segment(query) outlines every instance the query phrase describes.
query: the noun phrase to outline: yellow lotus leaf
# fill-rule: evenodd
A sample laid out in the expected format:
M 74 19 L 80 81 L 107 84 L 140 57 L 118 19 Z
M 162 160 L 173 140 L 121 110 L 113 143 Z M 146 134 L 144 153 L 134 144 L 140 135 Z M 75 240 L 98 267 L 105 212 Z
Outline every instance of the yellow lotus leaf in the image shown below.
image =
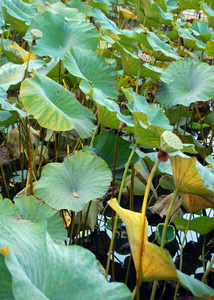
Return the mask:
M 120 12 L 118 11 L 122 12 L 124 18 L 127 19 L 136 18 L 136 15 L 130 10 L 121 6 L 117 6 L 117 11 Z
M 168 252 L 156 245 L 147 241 L 144 245 L 143 247 L 142 256 L 142 280 L 145 281 L 166 280 L 178 280 L 176 269 L 172 260 L 171 256 Z
M 144 223 L 146 218 L 140 213 L 134 212 L 127 209 L 123 209 L 117 202 L 115 198 L 110 200 L 109 199 L 108 203 L 116 212 L 122 219 L 125 224 L 129 240 L 129 242 L 134 262 L 136 270 L 138 270 L 141 254 L 141 249 L 143 237 L 143 229 Z M 147 232 L 145 232 L 144 239 L 148 240 L 147 239 Z
M 0 249 L 0 254 L 1 254 L 6 257 L 9 252 L 9 248 L 7 244 L 6 246 Z
M 205 187 L 202 179 L 198 172 L 197 168 L 196 167 L 196 157 L 184 157 L 177 155 L 175 156 L 170 156 L 171 165 L 172 167 L 173 177 L 177 192 L 178 191 L 179 192 L 191 194 L 204 195 L 213 195 L 214 193 L 210 190 Z M 200 165 L 200 169 L 204 168 L 203 171 L 204 173 L 207 172 L 206 168 Z M 212 174 L 210 172 L 211 179 L 209 180 L 212 180 Z
M 22 57 L 24 63 L 25 62 L 29 59 L 28 58 L 29 52 L 26 51 L 22 48 L 15 42 L 14 42 L 12 46 L 8 46 L 11 48 L 18 50 Z M 32 59 L 38 56 L 33 53 L 30 54 L 30 59 Z
M 136 270 L 138 270 L 139 263 L 141 258 L 142 269 L 141 280 L 146 281 L 161 280 L 172 279 L 177 280 L 177 275 L 175 266 L 169 253 L 157 246 L 153 244 L 148 242 L 147 233 L 148 235 L 148 226 L 147 221 L 145 216 L 139 213 L 131 211 L 127 209 L 123 209 L 117 202 L 115 198 L 108 201 L 108 203 L 118 214 L 122 219 L 126 226 L 130 246 Z M 144 231 L 144 240 L 143 237 L 143 226 L 145 226 Z M 143 238 L 143 247 L 141 251 L 142 243 Z
M 209 208 L 213 208 L 214 206 L 214 196 L 208 196 L 189 194 L 182 194 L 182 196 L 190 212 L 193 213 L 203 209 Z

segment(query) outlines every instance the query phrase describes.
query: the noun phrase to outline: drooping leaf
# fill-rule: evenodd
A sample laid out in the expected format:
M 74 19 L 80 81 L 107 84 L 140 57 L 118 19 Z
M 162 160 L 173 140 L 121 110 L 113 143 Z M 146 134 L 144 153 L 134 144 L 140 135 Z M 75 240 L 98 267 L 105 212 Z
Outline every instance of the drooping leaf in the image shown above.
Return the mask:
M 0 216 L 1 231 L 0 242 L 1 247 L 0 258 L 1 265 L 0 276 L 0 295 L 5 289 L 5 282 L 8 288 L 7 299 L 31 299 L 33 294 L 33 299 L 52 299 L 56 297 L 60 299 L 70 298 L 75 299 L 84 299 L 88 300 L 92 298 L 99 300 L 100 297 L 118 300 L 131 300 L 131 294 L 127 287 L 121 283 L 108 283 L 99 268 L 94 255 L 89 251 L 79 246 L 73 246 L 69 247 L 55 244 L 47 232 L 46 223 L 45 221 L 35 224 L 24 220 L 10 219 Z M 7 276 L 10 271 L 11 276 Z
M 21 86 L 20 93 L 23 104 L 29 114 L 32 114 L 39 123 L 43 127 L 58 131 L 64 131 L 74 129 L 79 133 L 81 137 L 88 137 L 92 135 L 95 128 L 92 122 L 95 118 L 93 114 L 78 102 L 74 94 L 69 91 L 57 83 L 45 76 L 36 73 L 36 75 L 32 78 L 24 80 Z
M 29 60 L 30 59 L 32 59 L 36 57 L 37 56 L 33 53 L 30 53 L 30 58 L 29 55 L 29 53 L 30 52 L 28 52 L 22 48 L 15 42 L 14 42 L 12 46 L 9 46 L 9 48 L 16 49 L 20 54 L 22 56 L 23 62 L 26 62 L 28 59 L 29 56 Z
M 159 214 L 162 218 L 167 215 L 167 213 L 169 209 L 170 204 L 174 195 L 174 193 L 172 193 L 166 196 L 167 195 L 164 195 L 160 196 L 159 198 L 153 206 L 149 207 L 150 211 L 154 214 L 154 213 Z M 177 195 L 177 197 L 174 204 L 172 208 L 172 211 L 175 211 L 179 203 L 179 198 Z M 176 211 L 176 215 L 183 215 L 182 211 L 180 208 Z M 166 240 L 165 244 L 167 242 Z
M 44 14 L 32 21 L 29 29 L 24 38 L 30 43 L 32 42 L 32 38 L 30 32 L 33 28 L 38 29 L 42 32 L 42 37 L 36 42 L 36 46 L 34 46 L 32 52 L 40 56 L 44 56 L 47 55 L 55 59 L 62 59 L 67 49 L 69 49 L 75 43 L 88 49 L 96 50 L 98 41 L 98 35 L 95 27 L 90 23 L 72 21 L 66 22 L 63 16 L 58 14 L 53 14 L 50 12 L 45 12 Z
M 42 172 L 41 178 L 34 189 L 35 196 L 41 199 L 46 203 L 55 209 L 59 210 L 62 209 L 70 209 L 73 211 L 77 212 L 83 209 L 86 203 L 93 199 L 98 198 L 104 195 L 111 182 L 111 173 L 106 164 L 102 159 L 88 152 L 79 151 L 72 155 L 68 155 L 65 159 L 63 163 L 50 163 L 45 166 Z
M 148 242 L 147 236 L 148 232 L 148 227 L 146 217 L 139 213 L 128 210 L 123 208 L 119 206 L 115 199 L 112 199 L 107 202 L 118 214 L 122 219 L 126 226 L 126 229 L 128 234 L 129 242 L 135 266 L 137 270 L 141 260 L 142 267 L 142 276 L 141 280 L 146 281 L 172 279 L 172 277 L 175 281 L 177 277 L 176 270 L 171 257 L 169 253 L 157 246 L 153 244 Z M 143 258 L 140 260 L 141 256 Z M 143 248 L 141 249 L 142 244 Z
M 190 221 L 188 230 L 192 230 L 202 235 L 207 235 L 210 231 L 214 229 L 214 218 L 210 218 L 203 216 L 201 217 L 195 218 Z M 173 220 L 177 229 L 178 230 L 182 231 L 186 231 L 188 220 L 180 217 L 179 216 L 175 216 Z
M 45 220 L 47 221 L 47 230 L 53 240 L 63 242 L 67 236 L 67 233 L 64 227 L 62 217 L 59 216 L 59 212 L 55 211 L 50 207 L 41 201 L 35 198 L 37 197 L 33 196 L 28 196 L 22 195 L 21 197 L 17 198 L 15 198 L 15 202 L 16 204 L 19 208 L 21 212 L 22 216 L 25 220 L 29 220 L 33 222 L 33 223 L 37 223 L 42 221 Z
M 106 63 L 103 57 L 99 54 L 90 50 L 84 49 L 76 45 L 73 45 L 71 50 L 67 52 L 64 59 L 65 65 L 69 72 L 75 76 L 79 77 L 86 80 L 90 83 L 92 83 L 95 88 L 99 89 L 107 96 L 111 98 L 117 98 L 118 93 L 116 89 L 116 79 L 117 75 L 113 68 Z
M 191 213 L 194 213 L 203 209 L 210 208 L 210 207 L 213 208 L 214 206 L 214 196 L 199 195 L 191 194 L 187 193 L 189 194 L 182 194 L 184 200 L 188 208 Z
M 196 279 L 189 276 L 177 270 L 176 269 L 169 253 L 163 249 L 152 243 L 149 243 L 147 239 L 148 227 L 146 217 L 139 213 L 131 211 L 127 209 L 123 209 L 116 201 L 116 199 L 112 199 L 107 202 L 118 214 L 122 219 L 126 226 L 127 231 L 132 254 L 136 269 L 138 269 L 140 261 L 140 256 L 142 256 L 141 262 L 142 266 L 142 272 L 141 276 L 142 281 L 165 280 L 174 280 L 178 282 L 187 289 L 191 291 L 195 297 L 214 296 L 214 290 L 205 284 Z M 141 253 L 141 245 L 143 246 Z
M 164 107 L 169 108 L 175 105 L 181 104 L 187 106 L 197 101 L 207 101 L 213 97 L 214 89 L 213 81 L 214 79 L 214 68 L 205 63 L 201 63 L 193 64 L 191 61 L 179 60 L 178 61 L 171 63 L 169 67 L 163 72 L 163 77 L 169 80 L 174 80 L 170 85 L 162 83 L 157 90 L 156 98 Z
M 161 135 L 165 130 L 163 127 L 159 126 L 152 125 L 146 126 L 140 121 L 138 121 L 135 125 L 135 129 L 137 141 L 140 145 L 148 147 L 157 148 L 160 146 L 160 139 Z
M 210 196 L 214 194 L 214 187 L 213 183 L 214 181 L 214 175 L 210 172 L 208 168 L 204 167 L 198 162 L 196 157 L 189 157 L 183 154 L 178 155 L 170 155 L 170 159 L 172 168 L 174 181 L 177 191 L 184 193 L 201 195 L 205 196 L 208 195 Z

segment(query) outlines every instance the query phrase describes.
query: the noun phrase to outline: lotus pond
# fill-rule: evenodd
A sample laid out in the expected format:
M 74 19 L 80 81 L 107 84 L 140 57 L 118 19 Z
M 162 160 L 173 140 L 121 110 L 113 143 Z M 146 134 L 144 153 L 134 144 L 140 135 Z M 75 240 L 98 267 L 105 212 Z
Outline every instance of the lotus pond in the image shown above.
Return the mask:
M 1 31 L 0 56 L 0 264 L 0 299 L 152 299 L 214 299 L 214 234 L 214 154 L 213 150 L 214 114 L 214 3 L 210 0 L 153 0 L 85 0 L 58 1 L 32 0 L 0 0 L 1 7 L 0 16 Z

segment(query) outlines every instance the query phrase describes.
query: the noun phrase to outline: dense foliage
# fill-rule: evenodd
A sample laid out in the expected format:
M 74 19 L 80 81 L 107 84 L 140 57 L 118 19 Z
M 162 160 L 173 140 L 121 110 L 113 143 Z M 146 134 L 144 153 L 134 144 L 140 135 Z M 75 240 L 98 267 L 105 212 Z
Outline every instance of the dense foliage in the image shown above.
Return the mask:
M 146 299 L 176 299 L 183 296 L 192 296 L 196 299 L 214 299 L 213 261 L 214 201 L 214 169 L 213 146 L 214 116 L 213 106 L 214 88 L 214 1 L 184 0 L 122 0 L 118 1 L 108 0 L 60 0 L 0 0 L 1 43 L 0 48 L 0 166 L 1 170 L 0 225 L 0 299 Z

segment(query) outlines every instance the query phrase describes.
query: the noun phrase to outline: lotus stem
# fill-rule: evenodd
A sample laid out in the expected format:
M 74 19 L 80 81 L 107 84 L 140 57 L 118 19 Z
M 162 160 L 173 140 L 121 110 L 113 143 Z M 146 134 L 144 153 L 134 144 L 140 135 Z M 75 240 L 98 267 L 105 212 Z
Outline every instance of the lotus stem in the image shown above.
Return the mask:
M 180 272 L 182 270 L 183 258 L 183 249 L 187 234 L 187 233 L 189 229 L 190 221 L 191 221 L 192 213 L 191 213 L 189 218 L 188 221 L 184 236 L 182 242 L 180 250 L 180 259 L 179 268 Z M 177 294 L 179 286 L 179 285 L 178 281 L 176 287 L 173 300 L 176 300 L 177 298 Z
M 162 234 L 161 245 L 159 246 L 163 249 L 164 247 L 166 234 L 167 230 L 167 226 L 169 221 L 173 206 L 174 206 L 174 203 L 178 194 L 178 191 L 176 190 L 173 197 L 168 210 L 167 215 L 165 220 L 163 229 Z M 157 286 L 158 281 L 154 281 L 152 290 L 152 294 L 151 295 L 150 300 L 154 300 Z
M 214 256 L 213 256 L 211 261 L 210 262 L 210 263 L 207 269 L 204 273 L 203 277 L 202 278 L 202 282 L 204 283 L 205 282 L 208 275 L 214 263 Z
M 150 174 L 148 179 L 146 188 L 143 200 L 143 202 L 141 210 L 142 215 L 145 216 L 146 212 L 147 203 L 149 194 L 152 181 L 152 180 L 157 169 L 160 161 L 160 159 L 157 159 L 157 160 L 153 166 L 153 167 Z M 142 257 L 140 257 L 139 269 L 137 271 L 137 280 L 136 287 L 137 291 L 136 292 L 137 300 L 140 299 L 140 286 L 141 268 L 141 261 Z M 145 226 L 144 226 L 142 234 L 143 238 L 142 237 L 142 242 L 140 246 L 141 249 L 140 254 L 142 251 L 144 234 L 145 228 Z
M 72 245 L 73 234 L 74 232 L 75 216 L 75 212 L 72 212 L 72 218 L 71 227 L 70 238 L 69 245 Z
M 3 46 L 4 32 L 6 24 L 5 24 L 2 30 L 1 40 L 0 51 L 0 67 L 1 65 L 1 57 Z
M 139 84 L 140 74 L 142 66 L 142 65 L 141 63 L 138 71 L 137 79 L 136 92 L 136 98 L 138 98 L 138 92 Z
M 118 204 L 120 204 L 123 188 L 125 184 L 125 181 L 128 169 L 131 162 L 131 160 L 135 152 L 137 145 L 136 143 L 130 155 L 128 160 L 124 171 L 122 180 L 119 192 L 118 199 Z M 114 227 L 112 233 L 112 238 L 110 243 L 109 252 L 107 260 L 106 269 L 106 278 L 107 278 L 109 270 L 110 262 L 110 260 L 112 252 L 114 241 L 114 240 L 116 229 L 117 222 L 118 218 L 118 214 L 116 213 L 115 219 L 114 222 Z
M 29 66 L 30 56 L 31 55 L 33 46 L 33 42 L 32 41 L 30 48 L 27 61 L 27 65 L 26 69 L 25 78 L 29 77 L 28 76 L 28 70 Z

